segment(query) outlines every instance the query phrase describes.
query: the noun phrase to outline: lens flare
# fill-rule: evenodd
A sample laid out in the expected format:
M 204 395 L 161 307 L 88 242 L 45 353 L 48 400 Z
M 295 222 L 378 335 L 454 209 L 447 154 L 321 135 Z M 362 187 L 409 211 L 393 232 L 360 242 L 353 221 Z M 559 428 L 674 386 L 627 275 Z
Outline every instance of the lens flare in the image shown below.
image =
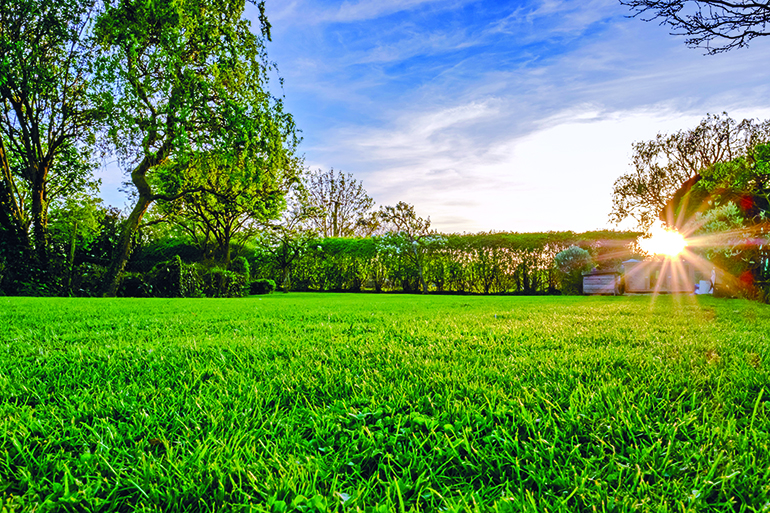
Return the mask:
M 637 242 L 644 252 L 651 255 L 664 255 L 668 257 L 676 257 L 684 250 L 687 245 L 685 238 L 678 231 L 664 227 L 661 223 L 652 226 L 649 230 L 647 234 L 639 238 Z

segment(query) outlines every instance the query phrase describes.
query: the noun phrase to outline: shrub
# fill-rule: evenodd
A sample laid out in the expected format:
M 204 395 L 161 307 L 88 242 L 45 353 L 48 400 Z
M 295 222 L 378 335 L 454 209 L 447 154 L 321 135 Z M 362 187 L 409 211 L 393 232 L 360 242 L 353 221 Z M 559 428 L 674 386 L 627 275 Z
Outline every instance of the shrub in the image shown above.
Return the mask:
M 242 297 L 248 293 L 249 287 L 248 281 L 243 275 L 216 267 L 205 272 L 202 277 L 203 292 L 208 297 L 221 297 L 225 298 Z
M 145 277 L 147 294 L 156 297 L 199 297 L 203 296 L 202 283 L 197 268 L 193 265 L 183 263 L 180 256 L 176 255 L 172 259 L 155 265 Z
M 239 256 L 232 260 L 228 269 L 232 272 L 243 275 L 248 282 L 250 279 L 250 266 L 248 261 L 244 256 Z
M 102 286 L 104 276 L 108 268 L 88 262 L 84 262 L 76 267 L 73 272 L 72 285 L 72 289 L 75 295 L 81 297 L 97 296 Z
M 175 256 L 169 260 L 156 264 L 148 274 L 148 282 L 151 288 L 150 291 L 154 297 L 181 297 L 181 284 L 182 264 L 179 256 Z
M 259 279 L 251 282 L 250 289 L 250 294 L 254 295 L 263 294 L 269 294 L 276 290 L 276 284 L 274 280 L 268 279 Z
M 560 273 L 562 285 L 562 293 L 570 295 L 578 294 L 582 293 L 582 273 L 591 269 L 593 264 L 590 255 L 589 251 L 573 245 L 557 254 L 554 260 L 554 264 Z
M 150 297 L 151 295 L 152 286 L 145 279 L 146 275 L 142 273 L 125 273 L 121 279 L 117 293 L 118 297 Z

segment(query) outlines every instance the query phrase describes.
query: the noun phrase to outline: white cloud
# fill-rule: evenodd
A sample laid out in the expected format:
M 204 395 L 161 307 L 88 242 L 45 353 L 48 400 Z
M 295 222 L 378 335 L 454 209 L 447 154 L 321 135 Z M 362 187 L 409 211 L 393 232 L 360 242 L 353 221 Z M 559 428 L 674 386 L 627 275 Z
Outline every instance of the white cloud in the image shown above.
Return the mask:
M 560 112 L 540 122 L 540 127 L 526 134 L 504 134 L 480 148 L 472 138 L 456 132 L 457 127 L 472 133 L 474 123 L 501 114 L 493 104 L 470 104 L 463 106 L 420 115 L 393 128 L 369 130 L 365 133 L 339 135 L 347 155 L 348 171 L 355 170 L 356 177 L 363 180 L 368 191 L 379 204 L 394 204 L 401 200 L 415 205 L 420 215 L 430 216 L 436 229 L 446 232 L 584 230 L 609 228 L 612 185 L 619 176 L 629 171 L 632 142 L 653 138 L 658 132 L 666 133 L 695 126 L 704 115 L 677 111 L 665 103 L 627 111 L 603 112 L 588 105 Z M 734 118 L 755 117 L 770 118 L 770 109 L 731 112 Z
M 543 0 L 520 8 L 482 30 L 432 25 L 427 30 L 413 19 L 398 27 L 360 24 L 360 40 L 347 43 L 327 54 L 313 48 L 331 34 L 310 23 L 300 62 L 287 73 L 306 100 L 298 114 L 298 121 L 309 120 L 307 159 L 354 173 L 380 205 L 403 200 L 415 204 L 420 215 L 430 215 L 435 227 L 446 231 L 591 229 L 605 227 L 610 209 L 612 182 L 629 169 L 631 142 L 652 138 L 657 133 L 693 127 L 708 113 L 727 111 L 733 117 L 770 118 L 770 71 L 765 62 L 770 40 L 754 42 L 751 48 L 709 58 L 685 47 L 682 40 L 668 35 L 667 28 L 622 17 L 626 12 L 612 0 Z M 357 22 L 428 6 L 437 9 L 453 4 L 404 0 L 396 3 L 362 2 L 323 9 L 309 2 L 291 4 L 302 19 Z M 440 56 L 446 59 L 421 61 L 414 69 L 399 65 L 416 56 Z M 451 51 L 471 47 L 473 52 L 450 58 Z M 488 4 L 477 1 L 472 7 L 487 8 Z

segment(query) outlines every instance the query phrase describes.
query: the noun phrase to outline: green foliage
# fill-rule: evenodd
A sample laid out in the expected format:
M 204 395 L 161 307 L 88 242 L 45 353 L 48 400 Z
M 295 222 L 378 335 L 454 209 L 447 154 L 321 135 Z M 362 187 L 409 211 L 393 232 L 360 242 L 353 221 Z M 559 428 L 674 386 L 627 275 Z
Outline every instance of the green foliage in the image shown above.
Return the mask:
M 690 197 L 701 199 L 685 211 L 683 216 L 688 220 L 693 235 L 708 242 L 696 250 L 737 280 L 729 286 L 736 293 L 744 296 L 761 298 L 765 295 L 758 287 L 770 283 L 770 251 L 766 242 L 766 228 L 770 213 L 770 182 L 767 177 L 770 167 L 770 144 L 761 144 L 749 149 L 745 155 L 730 161 L 717 163 L 701 172 L 702 179 L 694 187 Z
M 90 26 L 100 4 L 89 0 L 0 0 L 0 112 L 0 222 L 13 240 L 13 246 L 22 247 L 26 258 L 13 261 L 16 268 L 23 268 L 28 283 L 37 282 L 46 293 L 57 292 L 56 279 L 52 275 L 58 262 L 51 262 L 48 220 L 50 203 L 78 192 L 93 192 L 98 182 L 91 176 L 95 166 L 91 158 L 94 131 L 105 113 L 100 102 L 94 102 L 90 94 L 91 70 L 95 54 Z
M 283 110 L 284 103 L 268 91 L 268 78 L 274 68 L 266 55 L 267 20 L 261 15 L 262 35 L 254 34 L 245 15 L 245 0 L 159 0 L 155 1 L 121 0 L 109 4 L 96 21 L 95 35 L 102 46 L 97 75 L 104 101 L 112 107 L 108 133 L 122 160 L 131 167 L 131 180 L 139 196 L 119 238 L 118 250 L 114 253 L 104 293 L 114 294 L 116 280 L 128 260 L 130 240 L 151 204 L 158 202 L 182 202 L 166 213 L 178 213 L 182 219 L 193 219 L 192 234 L 204 232 L 203 240 L 214 237 L 228 264 L 231 238 L 251 222 L 275 217 L 283 205 L 283 195 L 298 163 L 294 153 L 299 140 L 292 116 Z
M 629 248 L 639 234 L 634 232 L 599 231 L 580 234 L 561 232 L 525 234 L 511 233 L 485 233 L 465 235 L 427 235 L 420 238 L 418 250 L 423 263 L 426 282 L 431 290 L 438 292 L 483 293 L 510 293 L 531 294 L 556 293 L 559 282 L 553 259 L 558 252 L 577 244 L 590 248 L 603 267 L 614 268 L 632 253 Z M 292 290 L 337 291 L 358 291 L 363 290 L 412 292 L 421 290 L 419 272 L 414 255 L 414 243 L 404 234 L 390 233 L 385 235 L 365 238 L 337 238 L 297 240 L 282 248 L 292 248 Z M 252 258 L 253 275 L 272 276 L 279 283 L 282 275 L 279 258 L 284 256 L 279 247 L 269 250 L 263 246 L 257 250 Z
M 137 298 L 152 297 L 153 286 L 146 281 L 147 273 L 123 273 L 118 291 L 118 297 L 135 297 Z
M 74 267 L 72 277 L 71 292 L 74 296 L 83 297 L 95 297 L 99 295 L 99 290 L 103 282 L 104 277 L 106 273 L 106 267 L 101 265 L 96 264 L 89 262 L 84 262 Z
M 273 280 L 269 279 L 257 279 L 259 280 L 252 281 L 250 285 L 250 289 L 249 293 L 253 295 L 268 294 L 273 293 L 276 289 L 276 284 Z
M 770 331 L 770 308 L 745 300 L 657 297 L 483 297 L 323 294 L 279 294 L 239 300 L 0 298 L 0 385 L 3 506 L 10 511 L 54 510 L 157 511 L 457 511 L 590 512 L 603 503 L 607 511 L 761 511 L 770 500 L 770 453 L 762 442 L 770 438 L 770 339 L 757 335 Z
M 234 259 L 230 262 L 229 270 L 236 273 L 244 276 L 249 281 L 251 277 L 250 269 L 250 265 L 247 259 L 243 256 L 239 256 Z
M 554 264 L 560 273 L 563 294 L 572 295 L 582 293 L 582 273 L 590 270 L 593 266 L 593 262 L 590 253 L 584 249 L 573 245 L 557 254 L 554 259 Z
M 250 286 L 250 282 L 246 276 L 227 270 L 217 267 L 207 269 L 199 267 L 200 276 L 202 281 L 202 291 L 206 297 L 213 298 L 236 298 L 248 295 Z
M 180 257 L 176 256 L 169 261 L 157 264 L 149 273 L 148 282 L 150 284 L 152 295 L 156 297 L 183 297 L 182 290 L 182 263 Z

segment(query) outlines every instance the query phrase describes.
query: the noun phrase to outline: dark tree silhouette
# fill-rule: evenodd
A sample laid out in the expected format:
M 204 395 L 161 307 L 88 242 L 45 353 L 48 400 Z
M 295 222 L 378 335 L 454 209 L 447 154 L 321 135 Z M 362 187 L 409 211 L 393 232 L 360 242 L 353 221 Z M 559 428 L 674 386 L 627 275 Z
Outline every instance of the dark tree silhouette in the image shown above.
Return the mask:
M 708 54 L 716 54 L 739 48 L 748 46 L 749 41 L 756 37 L 770 35 L 770 2 L 765 1 L 737 0 L 730 1 L 722 0 L 620 0 L 621 4 L 634 10 L 634 17 L 639 17 L 645 21 L 659 20 L 661 25 L 668 25 L 672 30 L 671 34 L 687 36 L 686 43 L 689 47 L 706 49 Z

